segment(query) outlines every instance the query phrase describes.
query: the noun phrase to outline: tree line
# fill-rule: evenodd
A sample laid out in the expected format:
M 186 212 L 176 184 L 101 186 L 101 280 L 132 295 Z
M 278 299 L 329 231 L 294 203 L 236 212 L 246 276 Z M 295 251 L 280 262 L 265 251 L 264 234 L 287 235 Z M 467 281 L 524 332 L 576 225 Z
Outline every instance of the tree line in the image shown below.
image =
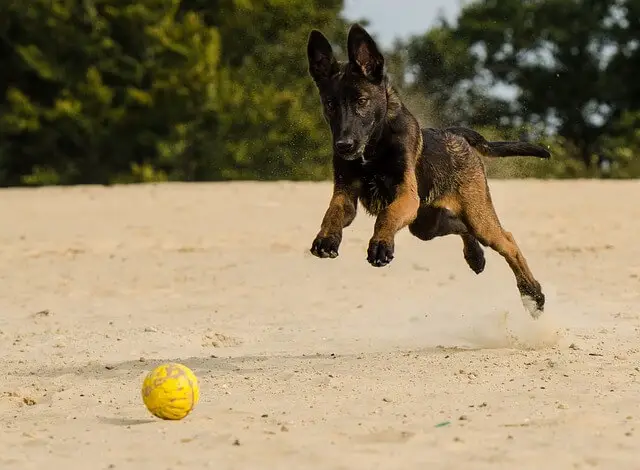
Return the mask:
M 341 51 L 349 24 L 342 16 L 342 0 L 143 0 L 120 2 L 113 0 L 7 0 L 0 7 L 0 185 L 105 184 L 157 181 L 207 181 L 245 179 L 321 180 L 331 176 L 331 150 L 329 132 L 321 116 L 318 96 L 307 73 L 306 42 L 311 28 L 321 29 Z M 405 101 L 426 125 L 466 124 L 493 138 L 529 138 L 547 142 L 554 154 L 552 162 L 518 162 L 517 172 L 506 161 L 489 164 L 492 176 L 578 177 L 602 175 L 602 162 L 609 162 L 607 176 L 630 177 L 640 176 L 640 160 L 635 156 L 640 146 L 640 80 L 640 0 L 480 0 L 466 5 L 454 23 L 443 21 L 386 51 L 390 72 Z

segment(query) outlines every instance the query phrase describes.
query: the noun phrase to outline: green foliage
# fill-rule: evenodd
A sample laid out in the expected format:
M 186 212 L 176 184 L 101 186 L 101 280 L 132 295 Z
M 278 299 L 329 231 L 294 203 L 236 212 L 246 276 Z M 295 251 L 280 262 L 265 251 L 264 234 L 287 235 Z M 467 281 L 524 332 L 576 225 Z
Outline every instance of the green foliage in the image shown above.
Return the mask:
M 611 156 L 613 162 L 610 176 L 616 178 L 637 178 L 640 174 L 640 144 L 640 110 L 633 112 L 625 112 L 613 126 L 613 135 L 608 136 L 604 139 L 602 147 L 605 154 Z
M 435 27 L 423 35 L 412 38 L 405 43 L 401 42 L 395 46 L 404 52 L 406 66 L 417 71 L 414 81 L 402 83 L 404 94 L 414 97 L 421 94 L 428 98 L 431 110 L 429 121 L 438 126 L 457 125 L 483 126 L 490 123 L 498 123 L 499 114 L 507 106 L 499 100 L 488 95 L 486 84 L 477 76 L 476 69 L 477 60 L 472 53 L 468 41 L 458 35 L 454 28 L 443 20 L 441 24 Z
M 315 90 L 306 72 L 306 38 L 312 26 L 346 34 L 346 26 L 338 16 L 343 1 L 224 0 L 215 3 L 193 0 L 140 0 L 134 3 L 111 0 L 35 0 L 31 2 L 10 2 L 0 5 L 0 129 L 0 185 L 29 185 L 140 182 L 144 181 L 246 179 L 322 179 L 330 176 L 328 132 L 321 116 Z
M 485 56 L 479 63 L 491 75 L 493 83 L 506 82 L 521 90 L 517 97 L 516 112 L 527 123 L 538 124 L 548 129 L 552 126 L 551 120 L 558 120 L 558 133 L 579 147 L 582 157 L 587 161 L 602 130 L 602 126 L 593 120 L 603 102 L 607 71 L 602 61 L 605 46 L 614 39 L 604 31 L 613 1 L 589 0 L 547 0 L 532 2 L 522 2 L 518 0 L 502 0 L 498 2 L 489 0 L 474 3 L 466 8 L 460 18 L 457 32 L 467 39 L 468 43 L 482 48 Z
M 554 155 L 552 162 L 532 164 L 530 175 L 556 177 L 572 177 L 598 175 L 595 155 L 604 152 L 615 161 L 610 176 L 623 176 L 635 172 L 634 156 L 640 149 L 628 133 L 619 136 L 614 147 L 612 137 L 619 134 L 618 123 L 624 113 L 640 111 L 640 83 L 637 79 L 640 63 L 640 0 L 477 0 L 464 7 L 454 26 L 445 22 L 423 35 L 414 37 L 408 43 L 409 52 L 407 66 L 416 76 L 412 93 L 424 92 L 434 104 L 441 122 L 493 127 L 498 130 L 531 128 L 536 132 L 554 136 L 550 142 Z M 498 99 L 491 88 L 505 85 L 512 88 L 514 100 Z M 509 164 L 500 162 L 498 168 Z
M 330 176 L 330 136 L 321 114 L 317 93 L 307 71 L 306 42 L 311 28 L 321 29 L 333 38 L 338 31 L 344 36 L 347 27 L 338 17 L 343 1 L 290 0 L 244 1 L 223 1 L 225 15 L 211 16 L 210 21 L 222 31 L 223 43 L 222 60 L 228 70 L 222 83 L 219 137 L 224 143 L 221 151 L 226 156 L 223 177 L 227 179 L 323 179 Z
M 343 0 L 139 0 L 131 3 L 114 0 L 11 0 L 0 3 L 0 186 L 252 179 L 324 179 L 330 177 L 331 136 L 322 116 L 316 89 L 307 72 L 306 43 L 311 28 L 321 29 L 333 42 L 337 55 L 343 57 L 348 25 L 341 16 Z M 427 125 L 471 125 L 489 137 L 517 139 L 525 128 L 549 145 L 553 154 L 551 161 L 515 158 L 487 162 L 492 177 L 541 177 L 564 178 L 603 176 L 595 163 L 601 154 L 613 159 L 609 177 L 626 178 L 640 175 L 640 125 L 640 0 L 478 0 L 466 5 L 456 23 L 442 21 L 430 30 L 397 45 L 386 54 L 389 70 L 409 108 Z M 514 99 L 499 98 L 491 91 L 498 84 L 514 86 Z
M 192 179 L 205 165 L 210 142 L 210 126 L 215 120 L 219 103 L 216 86 L 219 73 L 219 36 L 216 30 L 207 26 L 195 12 L 178 16 L 179 0 L 149 0 L 128 4 L 100 0 L 88 1 L 37 0 L 29 3 L 14 3 L 5 8 L 1 31 L 3 60 L 11 66 L 1 68 L 5 87 L 5 100 L 0 106 L 0 173 L 3 184 L 43 184 L 110 183 L 132 174 L 132 168 L 151 165 L 177 179 Z

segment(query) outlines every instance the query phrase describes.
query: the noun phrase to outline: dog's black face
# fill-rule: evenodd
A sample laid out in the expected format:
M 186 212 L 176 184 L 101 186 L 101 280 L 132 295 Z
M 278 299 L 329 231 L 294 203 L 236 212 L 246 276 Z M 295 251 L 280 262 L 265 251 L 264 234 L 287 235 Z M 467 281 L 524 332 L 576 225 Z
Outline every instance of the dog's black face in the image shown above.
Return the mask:
M 360 25 L 353 25 L 349 32 L 348 39 L 348 62 L 340 63 L 335 59 L 331 46 L 325 36 L 317 30 L 313 30 L 309 37 L 307 48 L 309 71 L 318 88 L 323 106 L 325 118 L 331 129 L 335 154 L 346 160 L 362 159 L 366 145 L 379 130 L 387 112 L 387 98 L 384 74 L 384 59 L 370 35 Z

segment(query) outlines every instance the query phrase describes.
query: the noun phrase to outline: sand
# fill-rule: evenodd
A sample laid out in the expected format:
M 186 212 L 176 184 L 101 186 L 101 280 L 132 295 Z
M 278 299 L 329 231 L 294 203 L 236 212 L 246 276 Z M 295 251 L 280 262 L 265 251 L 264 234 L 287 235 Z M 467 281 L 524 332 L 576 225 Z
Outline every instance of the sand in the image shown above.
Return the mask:
M 331 194 L 329 183 L 248 183 L 23 189 L 0 190 L 0 359 L 4 375 L 0 388 L 0 469 L 319 469 L 592 469 L 639 469 L 640 405 L 640 182 L 585 181 L 491 181 L 495 205 L 504 226 L 513 233 L 547 296 L 547 311 L 535 322 L 522 307 L 511 271 L 500 255 L 488 250 L 486 272 L 476 276 L 464 263 L 461 240 L 455 236 L 421 243 L 404 230 L 396 238 L 396 259 L 386 268 L 371 268 L 364 259 L 374 220 L 362 211 L 345 234 L 339 258 L 320 260 L 308 252 Z M 201 401 L 191 415 L 178 423 L 153 418 L 142 405 L 140 388 L 144 375 L 158 363 L 171 360 L 190 366 L 201 380 Z

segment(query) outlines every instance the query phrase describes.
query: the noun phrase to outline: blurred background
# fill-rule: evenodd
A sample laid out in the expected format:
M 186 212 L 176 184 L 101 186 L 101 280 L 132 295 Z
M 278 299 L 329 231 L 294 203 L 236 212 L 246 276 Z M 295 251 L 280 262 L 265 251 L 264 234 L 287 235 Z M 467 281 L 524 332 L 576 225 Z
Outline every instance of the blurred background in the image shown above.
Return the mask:
M 311 28 L 321 29 L 333 42 L 340 57 L 350 23 L 357 21 L 366 26 L 386 52 L 389 70 L 405 101 L 426 126 L 469 125 L 493 139 L 529 139 L 546 143 L 553 151 L 552 161 L 489 161 L 490 177 L 576 178 L 581 177 L 630 178 L 640 176 L 640 0 L 391 0 L 136 0 L 3 0 L 0 11 L 0 186 L 177 181 L 262 180 L 323 180 L 331 177 L 330 133 L 321 116 L 319 98 L 307 72 L 306 41 Z

